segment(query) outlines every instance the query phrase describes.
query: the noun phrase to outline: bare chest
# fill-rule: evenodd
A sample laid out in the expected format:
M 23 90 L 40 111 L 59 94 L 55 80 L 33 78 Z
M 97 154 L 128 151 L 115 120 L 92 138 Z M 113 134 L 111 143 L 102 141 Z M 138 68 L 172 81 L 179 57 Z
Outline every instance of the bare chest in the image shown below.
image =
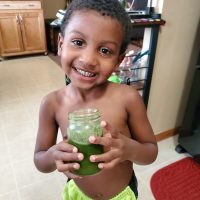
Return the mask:
M 68 112 L 78 109 L 89 108 L 97 108 L 100 112 L 101 116 L 101 120 L 108 122 L 112 130 L 113 131 L 117 131 L 124 132 L 128 134 L 129 134 L 129 131 L 127 125 L 127 116 L 126 110 L 122 103 L 119 101 L 112 100 L 107 102 L 101 101 L 94 101 L 89 103 L 73 104 L 73 103 L 69 105 L 60 105 L 60 106 L 56 114 L 56 120 L 59 127 L 64 138 L 67 138 L 68 117 Z

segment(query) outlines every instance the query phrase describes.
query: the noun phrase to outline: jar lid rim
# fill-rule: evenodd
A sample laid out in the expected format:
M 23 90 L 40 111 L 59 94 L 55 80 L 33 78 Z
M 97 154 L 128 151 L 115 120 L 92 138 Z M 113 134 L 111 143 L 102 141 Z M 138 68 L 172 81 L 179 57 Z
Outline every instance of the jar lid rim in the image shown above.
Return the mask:
M 75 119 L 73 118 L 78 119 L 87 117 L 91 118 L 89 117 L 93 118 L 97 118 L 100 117 L 100 114 L 98 109 L 94 108 L 88 108 L 84 109 L 78 109 L 73 111 L 68 114 L 68 118 L 71 119 Z

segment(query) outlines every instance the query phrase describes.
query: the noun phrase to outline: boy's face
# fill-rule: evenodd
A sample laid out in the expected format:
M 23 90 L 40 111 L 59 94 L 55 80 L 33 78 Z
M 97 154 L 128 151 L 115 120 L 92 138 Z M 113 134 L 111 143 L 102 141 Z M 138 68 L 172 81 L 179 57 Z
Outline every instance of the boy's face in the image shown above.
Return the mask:
M 106 81 L 114 70 L 118 67 L 124 56 L 125 55 L 119 55 L 121 45 L 123 37 L 123 32 L 122 27 L 118 21 L 108 16 L 103 16 L 97 12 L 90 10 L 85 11 L 78 11 L 74 12 L 65 30 L 65 36 L 63 39 L 60 35 L 58 43 L 58 53 L 61 57 L 61 62 L 62 68 L 67 75 L 71 81 L 76 87 L 88 89 L 94 86 L 100 85 Z

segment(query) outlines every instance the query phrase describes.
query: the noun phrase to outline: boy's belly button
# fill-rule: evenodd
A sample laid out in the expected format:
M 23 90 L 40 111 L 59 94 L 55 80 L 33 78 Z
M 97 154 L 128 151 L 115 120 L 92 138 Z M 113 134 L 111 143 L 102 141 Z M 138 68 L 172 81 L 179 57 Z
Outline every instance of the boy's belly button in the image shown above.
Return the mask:
M 96 196 L 97 199 L 102 199 L 103 195 L 102 193 L 97 193 Z

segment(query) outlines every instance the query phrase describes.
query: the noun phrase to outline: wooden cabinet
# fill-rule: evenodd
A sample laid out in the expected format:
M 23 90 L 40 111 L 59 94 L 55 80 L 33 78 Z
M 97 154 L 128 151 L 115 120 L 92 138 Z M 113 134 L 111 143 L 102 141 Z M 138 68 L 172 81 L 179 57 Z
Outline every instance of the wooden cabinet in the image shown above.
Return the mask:
M 45 28 L 44 23 L 43 11 L 41 8 L 41 1 L 0 1 L 0 56 L 2 57 L 19 55 L 37 53 L 47 53 L 46 44 Z
M 20 27 L 17 22 L 17 17 L 16 13 L 7 13 L 5 17 L 1 12 L 0 14 L 0 40 L 1 54 L 2 56 L 11 53 L 16 53 L 21 52 L 23 51 L 23 47 L 21 33 Z

